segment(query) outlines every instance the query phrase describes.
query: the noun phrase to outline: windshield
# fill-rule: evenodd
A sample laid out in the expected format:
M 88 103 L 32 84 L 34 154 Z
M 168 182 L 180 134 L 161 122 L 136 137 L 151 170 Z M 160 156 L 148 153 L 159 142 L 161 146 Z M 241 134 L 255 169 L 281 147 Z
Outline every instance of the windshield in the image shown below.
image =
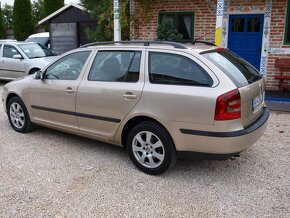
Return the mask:
M 18 45 L 21 50 L 25 53 L 27 57 L 31 59 L 36 58 L 40 58 L 50 56 L 54 56 L 54 54 L 47 48 L 39 44 L 35 43 L 30 43 L 28 44 L 22 44 Z
M 252 83 L 262 78 L 262 76 L 257 69 L 256 69 L 250 64 L 246 61 L 237 55 L 227 50 L 222 50 L 218 51 L 215 51 L 205 52 L 201 54 L 213 63 L 221 70 L 234 82 L 237 87 L 242 87 Z
M 28 38 L 24 41 L 29 42 L 35 42 L 45 46 L 46 45 L 47 45 L 49 38 L 50 37 L 30 37 L 32 38 Z

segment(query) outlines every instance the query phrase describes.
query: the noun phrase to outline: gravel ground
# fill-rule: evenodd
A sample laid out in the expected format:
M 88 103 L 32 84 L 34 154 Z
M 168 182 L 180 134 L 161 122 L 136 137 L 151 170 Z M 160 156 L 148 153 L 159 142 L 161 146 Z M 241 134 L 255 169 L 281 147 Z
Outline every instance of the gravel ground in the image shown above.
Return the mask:
M 290 217 L 290 114 L 280 114 L 272 112 L 268 128 L 265 134 L 256 144 L 246 151 L 237 160 L 217 161 L 178 161 L 175 167 L 161 176 L 149 176 L 137 170 L 133 165 L 124 151 L 118 147 L 55 131 L 44 128 L 40 128 L 28 134 L 20 134 L 13 131 L 4 112 L 1 103 L 0 110 L 0 217 L 146 217 L 242 217 Z M 0 85 L 0 97 L 2 93 L 3 81 Z

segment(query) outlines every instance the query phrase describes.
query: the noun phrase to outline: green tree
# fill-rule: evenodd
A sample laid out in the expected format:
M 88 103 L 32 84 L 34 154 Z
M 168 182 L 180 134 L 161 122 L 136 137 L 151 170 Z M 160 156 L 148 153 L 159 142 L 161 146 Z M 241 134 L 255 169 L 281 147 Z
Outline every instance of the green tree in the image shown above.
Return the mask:
M 5 32 L 4 26 L 2 13 L 1 2 L 0 3 L 0 37 L 2 40 L 5 36 L 4 30 Z
M 43 18 L 47 16 L 46 15 L 44 8 L 44 0 L 34 0 L 32 4 L 32 12 L 33 18 L 35 25 L 36 26 L 39 21 L 43 19 Z
M 166 40 L 173 41 L 182 39 L 182 35 L 178 33 L 178 32 L 174 26 L 173 21 L 170 19 L 166 17 L 165 16 L 162 20 L 161 24 L 158 26 L 157 33 L 157 39 L 160 40 Z
M 44 8 L 45 16 L 47 16 L 51 14 L 60 8 L 64 6 L 64 0 L 44 0 Z
M 113 40 L 114 32 L 113 4 L 113 0 L 81 0 L 82 5 L 86 8 L 88 12 L 93 18 L 97 20 L 97 26 L 95 30 L 87 29 L 86 30 L 87 37 L 92 41 L 108 41 Z M 121 0 L 120 3 L 119 13 L 121 26 L 122 30 L 122 39 L 127 41 L 130 37 L 130 21 L 131 19 L 129 13 L 129 0 Z
M 30 0 L 16 0 L 14 1 L 13 14 L 13 26 L 14 36 L 16 39 L 21 41 L 24 40 L 30 35 L 34 32 L 33 18 L 32 16 L 31 5 Z
M 2 9 L 2 11 L 4 26 L 5 30 L 10 29 L 14 28 L 13 27 L 13 7 L 7 4 L 5 4 Z

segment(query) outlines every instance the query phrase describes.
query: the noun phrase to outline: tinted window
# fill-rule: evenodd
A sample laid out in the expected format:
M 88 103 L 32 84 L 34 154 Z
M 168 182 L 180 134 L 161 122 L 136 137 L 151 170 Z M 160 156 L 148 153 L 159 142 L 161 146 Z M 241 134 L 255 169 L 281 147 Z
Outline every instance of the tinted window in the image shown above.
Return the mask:
M 207 74 L 207 72 L 196 63 L 192 60 L 186 57 L 179 55 L 164 53 L 150 52 L 149 57 L 149 72 L 150 82 L 153 83 L 164 84 L 183 85 L 206 86 L 212 86 L 213 82 L 212 78 Z
M 13 56 L 17 54 L 21 55 L 14 46 L 9 45 L 5 45 L 4 48 L 3 53 L 3 57 L 9 58 L 13 58 Z
M 83 52 L 78 52 L 71 54 L 68 55 L 62 58 L 53 64 L 46 70 L 45 77 L 46 79 L 63 80 L 75 80 L 78 78 L 81 71 L 91 51 L 81 51 Z
M 210 60 L 213 63 L 219 68 L 234 82 L 237 87 L 241 87 L 247 85 L 256 81 L 262 78 L 262 77 L 258 70 L 257 70 L 251 65 L 243 59 L 238 56 L 235 54 L 226 50 L 223 50 L 225 51 L 204 53 L 203 56 Z
M 115 81 L 122 82 L 137 82 L 139 79 L 141 52 L 129 51 L 99 51 L 97 54 L 90 71 L 88 80 L 93 81 L 100 81 L 117 82 Z

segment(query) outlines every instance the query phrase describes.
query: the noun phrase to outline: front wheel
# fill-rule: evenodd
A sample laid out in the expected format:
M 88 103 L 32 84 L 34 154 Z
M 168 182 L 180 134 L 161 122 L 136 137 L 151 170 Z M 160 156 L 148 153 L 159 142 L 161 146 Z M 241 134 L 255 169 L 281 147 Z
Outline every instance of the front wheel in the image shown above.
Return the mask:
M 24 103 L 23 102 L 19 97 L 14 97 L 9 100 L 7 109 L 9 121 L 14 130 L 21 133 L 25 133 L 30 131 L 33 127 L 33 125 L 31 121 L 27 110 Z
M 164 172 L 169 168 L 175 164 L 176 160 L 176 156 L 175 147 L 170 135 L 163 127 L 156 123 L 152 122 L 143 122 L 132 129 L 128 137 L 127 144 L 127 149 L 131 159 L 137 168 L 144 172 L 148 174 L 155 175 L 160 174 Z

